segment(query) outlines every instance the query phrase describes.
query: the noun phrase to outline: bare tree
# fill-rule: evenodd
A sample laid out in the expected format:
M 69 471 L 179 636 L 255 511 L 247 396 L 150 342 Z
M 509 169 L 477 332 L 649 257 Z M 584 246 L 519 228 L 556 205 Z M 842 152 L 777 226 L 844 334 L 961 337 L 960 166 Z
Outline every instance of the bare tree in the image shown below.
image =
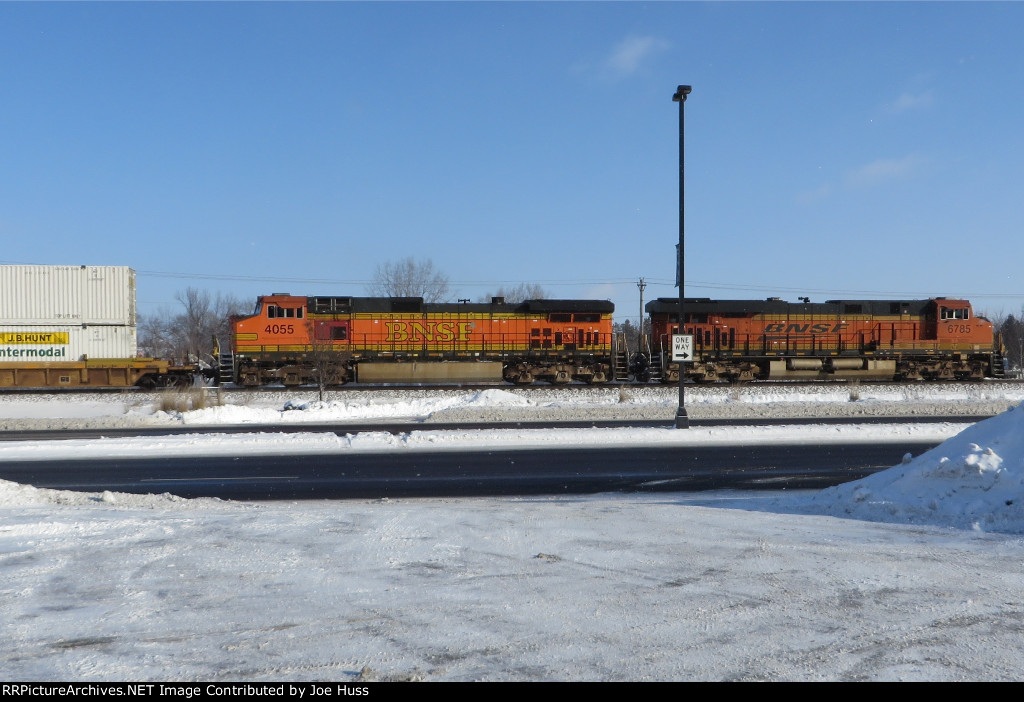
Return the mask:
M 141 317 L 139 328 L 139 347 L 148 355 L 183 362 L 208 362 L 212 359 L 214 336 L 226 345 L 230 331 L 230 315 L 241 314 L 246 307 L 238 298 L 219 294 L 212 296 L 206 291 L 190 288 L 176 293 L 175 298 L 183 308 L 177 315 L 163 307 L 155 314 Z
M 451 291 L 448 276 L 436 269 L 430 259 L 417 261 L 410 257 L 401 260 L 378 265 L 372 281 L 368 287 L 371 294 L 388 297 L 422 297 L 425 302 L 442 302 L 448 299 Z
M 163 306 L 155 314 L 140 315 L 138 326 L 138 349 L 141 354 L 148 357 L 170 359 L 177 359 L 181 356 L 174 322 L 176 315 Z
M 480 299 L 480 302 L 488 302 L 494 297 L 503 297 L 507 303 L 515 304 L 525 300 L 536 299 L 545 299 L 549 296 L 541 285 L 533 283 L 521 283 L 516 286 L 507 288 L 503 286 L 498 288 L 497 292 L 487 295 Z
M 1019 317 L 1010 314 L 1003 318 L 993 320 L 996 329 L 1002 336 L 1003 342 L 1006 348 L 1006 356 L 1012 369 L 1019 369 L 1024 367 L 1024 321 Z M 1024 317 L 1024 310 L 1022 310 L 1021 316 Z
M 198 360 L 207 335 L 212 339 L 213 326 L 214 322 L 212 318 L 211 299 L 209 292 L 190 287 L 175 294 L 175 298 L 185 310 L 180 317 L 180 338 L 184 345 L 185 357 L 190 360 Z
M 310 349 L 306 356 L 306 361 L 311 368 L 313 379 L 317 386 L 319 399 L 322 403 L 326 397 L 326 392 L 329 387 L 343 384 L 346 380 L 344 365 L 350 356 L 337 348 L 331 335 L 332 330 L 328 323 L 317 323 L 310 321 L 306 324 L 310 343 Z

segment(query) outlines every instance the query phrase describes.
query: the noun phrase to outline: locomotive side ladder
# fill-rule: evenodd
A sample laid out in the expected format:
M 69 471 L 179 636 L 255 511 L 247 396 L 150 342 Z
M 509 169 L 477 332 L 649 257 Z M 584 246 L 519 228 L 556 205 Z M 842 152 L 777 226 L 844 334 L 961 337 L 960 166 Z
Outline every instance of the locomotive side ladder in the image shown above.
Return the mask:
M 615 332 L 612 338 L 612 381 L 628 381 L 630 377 L 628 347 L 626 341 L 625 334 L 621 332 Z
M 1008 365 L 1006 357 L 1001 353 L 997 353 L 993 355 L 991 367 L 991 377 L 998 379 L 1003 379 L 1007 377 L 1007 372 L 1006 372 Z
M 217 363 L 216 374 L 216 385 L 223 386 L 234 382 L 234 362 L 233 355 L 230 350 L 224 350 L 220 345 L 219 341 L 215 336 L 214 341 L 213 356 Z
M 652 350 L 650 334 L 643 334 L 640 353 L 648 359 L 649 363 L 647 370 L 647 375 L 650 381 L 661 382 L 663 373 L 663 364 L 662 355 L 660 351 L 656 354 Z

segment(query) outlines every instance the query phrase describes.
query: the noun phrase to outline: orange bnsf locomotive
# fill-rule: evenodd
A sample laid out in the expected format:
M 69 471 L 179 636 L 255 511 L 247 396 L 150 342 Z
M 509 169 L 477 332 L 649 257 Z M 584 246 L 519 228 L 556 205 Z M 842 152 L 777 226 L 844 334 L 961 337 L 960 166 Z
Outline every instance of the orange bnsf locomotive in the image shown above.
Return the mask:
M 594 384 L 611 380 L 613 355 L 612 302 L 589 300 L 530 300 L 514 304 L 495 297 L 488 303 L 426 303 L 419 297 L 306 297 L 276 294 L 260 297 L 252 316 L 232 318 L 231 354 L 221 356 L 221 381 L 249 387 L 280 383 L 289 386 L 308 384 L 340 385 L 352 381 L 363 383 L 509 382 L 523 385 L 539 380 L 560 384 L 576 380 Z
M 705 298 L 684 299 L 684 322 L 680 330 L 678 298 L 658 298 L 645 306 L 651 321 L 651 374 L 667 382 L 678 382 L 679 363 L 672 361 L 672 334 L 692 335 L 693 362 L 684 362 L 686 378 L 699 382 L 768 379 L 878 379 L 973 380 L 1004 376 L 1003 345 L 990 320 L 975 315 L 968 300 L 940 298 L 922 300 L 835 300 L 813 304 L 806 298 L 795 304 L 772 298 L 761 301 L 718 301 Z

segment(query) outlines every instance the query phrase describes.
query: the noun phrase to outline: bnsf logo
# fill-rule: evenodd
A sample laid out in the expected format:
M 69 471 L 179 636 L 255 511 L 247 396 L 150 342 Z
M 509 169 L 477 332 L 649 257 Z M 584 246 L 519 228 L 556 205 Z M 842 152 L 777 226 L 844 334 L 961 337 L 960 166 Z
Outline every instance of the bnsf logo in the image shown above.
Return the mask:
M 776 334 L 780 333 L 795 334 L 814 334 L 837 333 L 847 326 L 844 322 L 833 325 L 828 323 L 808 324 L 794 324 L 774 323 L 765 325 L 764 330 L 764 334 Z
M 385 322 L 387 329 L 386 341 L 391 342 L 440 342 L 463 341 L 468 340 L 471 334 L 472 322 L 411 322 L 397 321 L 395 322 Z

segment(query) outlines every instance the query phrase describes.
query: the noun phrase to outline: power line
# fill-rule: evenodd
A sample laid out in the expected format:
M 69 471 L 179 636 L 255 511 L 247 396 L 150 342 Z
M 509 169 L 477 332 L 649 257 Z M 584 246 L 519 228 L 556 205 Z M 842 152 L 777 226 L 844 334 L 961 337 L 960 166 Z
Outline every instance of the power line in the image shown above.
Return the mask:
M 856 289 L 827 289 L 760 284 L 686 280 L 686 289 L 695 290 L 771 291 L 781 293 L 815 294 L 831 298 L 854 295 L 875 296 L 887 296 L 899 298 L 926 298 L 944 295 L 970 299 L 990 298 L 995 299 L 1018 299 L 1024 297 L 1024 293 L 994 293 L 947 290 L 943 291 L 868 290 Z M 138 276 L 187 280 L 204 280 L 232 282 L 285 283 L 309 285 L 360 286 L 370 285 L 374 281 L 367 279 L 352 279 L 267 276 L 189 273 L 143 270 L 135 270 Z M 529 281 L 539 285 L 551 287 L 565 287 L 591 285 L 636 286 L 636 279 L 578 279 L 574 280 L 552 279 Z M 520 284 L 523 280 L 450 280 L 450 285 L 483 286 Z M 668 279 L 644 278 L 648 284 L 654 286 L 674 286 L 674 281 Z M 19 262 L 3 261 L 5 265 L 46 265 Z
M 687 289 L 731 290 L 740 291 L 770 291 L 782 293 L 818 294 L 829 298 L 854 295 L 926 298 L 942 295 L 972 299 L 988 298 L 1001 299 L 1015 299 L 1024 297 L 1024 293 L 993 293 L 945 291 L 916 291 L 841 289 L 827 289 L 800 287 L 788 287 L 766 284 L 743 284 L 706 281 L 687 281 Z M 313 285 L 362 286 L 372 284 L 372 280 L 327 279 L 229 275 L 219 274 L 188 274 L 152 271 L 137 271 L 137 274 L 155 277 L 243 282 L 288 283 Z M 592 285 L 636 286 L 636 279 L 608 279 L 542 280 L 530 281 L 546 287 L 566 287 Z M 519 284 L 522 280 L 449 280 L 451 285 L 476 285 L 481 286 Z M 667 279 L 645 279 L 648 284 L 668 286 L 674 286 L 674 282 Z
M 801 287 L 790 287 L 767 284 L 743 284 L 708 281 L 687 281 L 687 287 L 693 289 L 765 291 L 773 291 L 783 293 L 809 293 L 827 296 L 854 295 L 913 297 L 931 297 L 942 294 L 953 295 L 968 298 L 1015 298 L 1024 297 L 1024 293 L 1004 293 L 913 291 L 897 290 L 828 289 Z M 293 283 L 315 285 L 369 285 L 373 280 L 329 279 L 253 276 L 244 276 L 216 274 L 177 273 L 139 270 L 137 274 L 155 277 L 216 280 L 247 282 L 262 282 Z M 634 279 L 578 279 L 574 280 L 543 279 L 530 282 L 545 286 L 609 285 L 634 286 L 638 283 Z M 517 284 L 522 280 L 449 280 L 452 285 L 494 285 Z M 647 284 L 673 286 L 674 282 L 667 279 L 644 279 Z

